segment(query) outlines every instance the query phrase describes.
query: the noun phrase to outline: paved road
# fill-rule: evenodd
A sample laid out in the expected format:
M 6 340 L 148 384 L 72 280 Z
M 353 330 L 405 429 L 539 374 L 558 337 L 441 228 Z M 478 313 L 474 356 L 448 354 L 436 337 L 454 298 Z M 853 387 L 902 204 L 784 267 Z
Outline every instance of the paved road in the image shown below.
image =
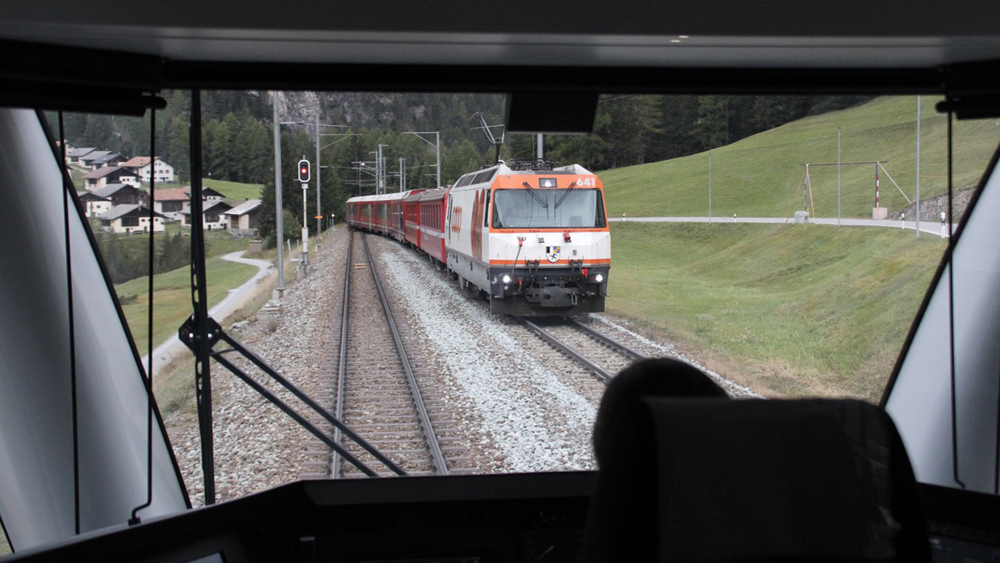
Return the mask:
M 254 297 L 254 290 L 256 286 L 267 274 L 273 263 L 267 260 L 242 258 L 243 251 L 230 253 L 222 256 L 223 260 L 256 266 L 259 270 L 255 275 L 242 285 L 229 291 L 228 295 L 219 303 L 209 310 L 209 315 L 222 325 L 225 319 L 243 306 Z M 158 366 L 162 366 L 180 352 L 187 349 L 179 340 L 176 333 L 166 341 L 155 348 L 152 352 Z M 148 356 L 143 356 L 142 361 L 144 368 L 148 365 Z
M 628 222 L 666 222 L 689 223 L 765 223 L 782 224 L 795 222 L 790 218 L 732 217 L 674 217 L 609 217 L 609 221 Z M 845 218 L 840 218 L 840 225 L 845 226 L 879 227 L 916 230 L 916 221 L 881 220 Z M 923 221 L 920 224 L 920 231 L 939 236 L 947 236 L 946 226 L 939 223 Z M 838 225 L 838 218 L 812 218 L 808 221 L 813 224 L 826 225 Z M 958 225 L 953 223 L 953 230 L 957 229 Z

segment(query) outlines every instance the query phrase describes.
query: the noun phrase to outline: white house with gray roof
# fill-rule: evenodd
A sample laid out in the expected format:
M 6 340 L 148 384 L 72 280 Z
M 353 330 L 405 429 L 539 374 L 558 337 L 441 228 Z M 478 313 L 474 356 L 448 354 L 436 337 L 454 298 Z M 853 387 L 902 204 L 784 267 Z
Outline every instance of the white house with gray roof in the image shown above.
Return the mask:
M 84 175 L 84 188 L 90 190 L 94 190 L 102 188 L 110 184 L 129 184 L 137 188 L 141 186 L 138 175 L 130 169 L 123 167 L 110 166 L 95 170 Z
M 239 204 L 224 213 L 227 219 L 227 228 L 230 233 L 240 236 L 257 236 L 259 227 L 258 218 L 261 205 L 261 200 L 257 199 L 252 199 Z
M 110 209 L 113 205 L 110 199 L 106 197 L 102 197 L 92 192 L 78 192 L 78 196 L 84 211 L 85 216 L 89 218 L 97 217 Z
M 230 205 L 222 201 L 206 202 L 202 210 L 202 216 L 203 228 L 208 231 L 215 231 L 227 229 L 227 217 L 224 213 L 232 209 Z M 191 207 L 180 212 L 181 224 L 182 227 L 189 227 L 192 225 L 191 216 Z
M 148 233 L 150 229 L 150 210 L 143 205 L 134 205 L 124 204 L 115 206 L 98 216 L 103 230 L 120 234 Z M 153 232 L 164 232 L 164 215 L 153 212 Z

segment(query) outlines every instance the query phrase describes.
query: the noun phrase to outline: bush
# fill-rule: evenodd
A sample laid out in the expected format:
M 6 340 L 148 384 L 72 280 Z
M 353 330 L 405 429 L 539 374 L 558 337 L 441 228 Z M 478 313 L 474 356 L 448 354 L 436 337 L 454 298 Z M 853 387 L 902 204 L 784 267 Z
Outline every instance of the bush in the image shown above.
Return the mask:
M 297 240 L 301 238 L 301 232 L 302 226 L 297 216 L 287 209 L 282 209 L 282 230 L 284 240 Z M 277 237 L 274 231 L 267 236 L 267 248 L 274 248 L 277 244 Z

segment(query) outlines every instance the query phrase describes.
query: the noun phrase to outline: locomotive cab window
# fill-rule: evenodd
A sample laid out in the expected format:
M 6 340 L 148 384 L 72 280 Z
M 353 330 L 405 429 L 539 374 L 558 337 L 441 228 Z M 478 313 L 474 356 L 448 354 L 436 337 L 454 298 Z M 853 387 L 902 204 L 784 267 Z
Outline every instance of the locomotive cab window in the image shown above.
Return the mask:
M 580 188 L 567 189 L 510 189 L 496 190 L 494 197 L 493 227 L 507 229 L 601 228 L 606 226 L 604 214 L 603 198 L 598 190 Z

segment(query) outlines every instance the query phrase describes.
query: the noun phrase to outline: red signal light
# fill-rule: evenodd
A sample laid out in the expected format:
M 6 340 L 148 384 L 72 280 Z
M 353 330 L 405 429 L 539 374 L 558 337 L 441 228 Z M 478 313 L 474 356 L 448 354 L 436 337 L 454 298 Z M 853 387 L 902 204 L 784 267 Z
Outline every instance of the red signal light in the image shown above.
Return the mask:
M 299 182 L 305 183 L 310 181 L 310 164 L 308 160 L 302 159 L 299 163 L 298 176 Z

